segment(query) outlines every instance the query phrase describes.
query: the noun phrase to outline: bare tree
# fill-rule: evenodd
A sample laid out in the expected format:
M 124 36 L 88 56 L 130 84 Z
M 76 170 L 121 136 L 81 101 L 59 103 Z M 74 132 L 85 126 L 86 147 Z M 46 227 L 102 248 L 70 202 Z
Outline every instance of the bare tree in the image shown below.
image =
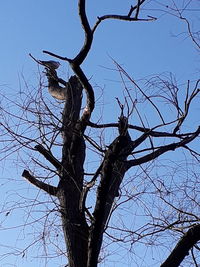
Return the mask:
M 158 158 L 170 151 L 176 153 L 176 150 L 182 149 L 195 160 L 199 162 L 199 153 L 193 146 L 193 141 L 198 138 L 200 131 L 199 124 L 191 131 L 184 131 L 184 125 L 190 116 L 190 109 L 198 97 L 200 79 L 194 82 L 188 81 L 183 87 L 185 94 L 180 96 L 180 88 L 172 74 L 155 76 L 140 84 L 133 79 L 120 64 L 113 60 L 124 87 L 124 101 L 116 98 L 119 108 L 119 115 L 118 122 L 112 123 L 97 123 L 90 121 L 95 107 L 95 94 L 92 86 L 81 67 L 91 49 L 93 38 L 97 28 L 104 20 L 113 19 L 134 22 L 142 21 L 146 22 L 156 20 L 152 15 L 142 18 L 140 14 L 143 6 L 148 1 L 138 0 L 136 6 L 131 6 L 126 15 L 106 15 L 99 17 L 93 27 L 89 24 L 84 0 L 78 0 L 79 17 L 85 34 L 85 41 L 80 51 L 73 59 L 47 51 L 43 51 L 46 55 L 68 62 L 74 74 L 67 82 L 58 76 L 57 69 L 60 65 L 53 61 L 38 61 L 45 69 L 49 92 L 53 97 L 62 102 L 52 101 L 39 90 L 36 97 L 28 93 L 20 106 L 23 116 L 10 113 L 9 109 L 2 112 L 2 139 L 9 135 L 9 145 L 4 147 L 3 152 L 8 154 L 27 147 L 34 164 L 24 170 L 22 176 L 28 181 L 39 189 L 45 192 L 51 199 L 51 208 L 49 213 L 55 212 L 61 216 L 61 224 L 67 249 L 68 267 L 93 267 L 98 265 L 104 236 L 113 241 L 125 243 L 129 242 L 133 246 L 141 240 L 148 245 L 155 242 L 159 234 L 171 232 L 169 242 L 173 239 L 176 233 L 183 236 L 169 257 L 161 266 L 179 266 L 189 250 L 193 248 L 199 240 L 199 216 L 195 214 L 199 207 L 197 195 L 188 193 L 191 184 L 198 179 L 193 172 L 195 179 L 184 181 L 188 186 L 183 187 L 174 180 L 175 171 L 171 174 L 172 179 L 168 182 L 158 173 L 158 177 L 153 178 L 150 170 Z M 116 226 L 116 222 L 112 221 L 112 214 L 122 205 L 132 201 L 135 200 L 135 205 L 142 206 L 147 219 L 130 230 L 125 224 Z M 84 172 L 86 154 L 89 148 L 99 157 L 99 162 L 94 172 Z M 102 132 L 112 128 L 118 130 L 112 141 L 108 144 L 102 140 Z M 154 122 L 147 118 L 148 124 L 153 126 L 146 127 L 145 118 L 140 105 L 147 106 L 147 112 L 151 111 L 155 118 Z M 127 181 L 124 174 L 130 174 L 133 168 L 137 168 L 139 174 Z M 133 115 L 137 117 L 140 125 L 135 125 L 130 122 Z M 14 128 L 9 120 L 10 116 L 18 122 Z M 134 98 L 130 87 L 137 92 L 138 98 Z M 187 205 L 188 199 L 192 203 L 193 213 Z M 138 187 L 133 193 L 131 183 Z M 167 112 L 163 107 L 163 103 L 167 103 Z M 149 205 L 154 202 L 155 207 L 151 209 Z M 183 19 L 178 8 L 179 18 Z M 194 36 L 188 27 L 190 36 Z M 45 170 L 45 175 L 41 173 L 41 169 Z M 95 137 L 91 134 L 98 132 Z M 42 79 L 39 85 L 43 86 Z M 86 96 L 84 101 L 82 94 Z M 169 110 L 174 111 L 170 115 Z M 41 157 L 35 157 L 39 153 Z M 170 12 L 175 10 L 171 7 Z

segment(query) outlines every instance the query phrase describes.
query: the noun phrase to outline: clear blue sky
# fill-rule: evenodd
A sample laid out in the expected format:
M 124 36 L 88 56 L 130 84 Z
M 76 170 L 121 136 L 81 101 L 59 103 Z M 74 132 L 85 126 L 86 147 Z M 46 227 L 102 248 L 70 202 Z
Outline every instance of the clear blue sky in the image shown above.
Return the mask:
M 157 21 L 151 22 L 125 22 L 112 20 L 103 22 L 97 30 L 91 51 L 83 65 L 83 69 L 88 77 L 92 77 L 91 82 L 105 88 L 104 97 L 106 106 L 103 112 L 106 113 L 109 108 L 115 101 L 114 97 L 120 94 L 119 74 L 105 68 L 114 68 L 111 57 L 123 66 L 132 77 L 139 79 L 155 73 L 172 72 L 177 76 L 178 81 L 182 82 L 196 78 L 199 71 L 199 55 L 190 40 L 182 33 L 186 31 L 185 24 L 174 17 L 162 14 L 150 9 L 146 14 L 159 17 Z M 19 77 L 23 74 L 29 83 L 36 85 L 37 65 L 27 54 L 32 53 L 36 58 L 47 60 L 51 58 L 43 54 L 41 50 L 48 50 L 62 56 L 74 57 L 83 44 L 84 37 L 77 14 L 77 1 L 56 0 L 1 0 L 0 5 L 0 85 L 2 90 L 10 95 L 15 94 L 19 91 L 20 87 Z M 87 1 L 89 21 L 93 24 L 97 16 L 112 13 L 119 13 L 123 14 L 127 12 L 132 1 L 109 0 L 95 1 L 91 0 Z M 33 267 L 41 267 L 42 263 L 26 257 L 17 261 L 14 257 L 10 256 L 0 259 L 0 267 Z M 22 240 L 23 229 L 20 233 L 16 230 L 0 232 L 0 245 L 15 244 L 15 236 Z M 4 162 L 2 165 L 2 177 L 7 177 L 20 179 L 21 171 L 20 167 L 15 170 L 8 170 Z M 2 202 L 6 200 L 8 194 L 11 195 L 15 185 L 11 183 L 7 185 L 2 178 L 3 189 L 0 193 Z M 106 121 L 116 121 L 119 111 L 115 110 L 106 117 Z M 21 219 L 22 213 L 15 211 L 11 220 L 17 220 L 17 224 L 23 223 Z M 69 69 L 67 63 L 61 61 L 60 73 L 67 73 Z M 27 186 L 26 182 L 20 183 L 21 195 Z M 59 266 L 48 262 L 46 266 L 50 267 Z M 114 264 L 110 267 L 127 266 Z M 8 222 L 12 226 L 12 221 Z

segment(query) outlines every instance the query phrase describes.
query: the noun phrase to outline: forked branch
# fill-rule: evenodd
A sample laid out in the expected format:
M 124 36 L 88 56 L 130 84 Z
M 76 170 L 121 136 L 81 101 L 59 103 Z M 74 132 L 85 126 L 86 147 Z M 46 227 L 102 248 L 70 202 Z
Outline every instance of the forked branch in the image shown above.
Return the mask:
M 82 115 L 81 120 L 83 123 L 83 127 L 82 131 L 83 133 L 90 118 L 95 105 L 95 101 L 94 92 L 92 87 L 80 66 L 82 64 L 90 50 L 93 40 L 93 36 L 96 29 L 100 22 L 106 19 L 116 19 L 130 21 L 148 21 L 156 19 L 151 17 L 147 19 L 138 19 L 139 12 L 140 10 L 140 6 L 147 0 L 138 0 L 138 4 L 133 7 L 131 7 L 129 12 L 126 16 L 116 15 L 106 15 L 98 18 L 98 19 L 92 30 L 91 28 L 86 14 L 85 5 L 86 0 L 78 0 L 78 8 L 80 20 L 85 34 L 85 40 L 83 45 L 80 51 L 73 60 L 68 58 L 60 56 L 45 50 L 43 52 L 59 59 L 69 62 L 70 65 L 75 74 L 76 74 L 85 90 L 87 99 L 87 103 Z M 130 17 L 135 9 L 136 13 L 134 17 Z
M 172 143 L 168 145 L 163 146 L 149 154 L 137 159 L 131 160 L 130 159 L 127 163 L 127 169 L 131 168 L 131 167 L 139 165 L 150 161 L 157 158 L 158 157 L 168 151 L 175 150 L 178 148 L 183 147 L 195 139 L 200 133 L 200 127 L 198 127 L 197 131 L 192 134 L 188 137 L 185 137 L 184 139 L 179 142 Z
M 133 22 L 134 21 L 153 21 L 157 19 L 154 17 L 150 16 L 147 18 L 143 18 L 139 19 L 138 17 L 141 5 L 147 0 L 138 0 L 138 1 L 137 5 L 131 7 L 127 15 L 108 14 L 97 18 L 97 20 L 94 26 L 93 27 L 92 32 L 94 33 L 97 28 L 101 22 L 105 20 L 110 19 L 120 20 Z M 136 10 L 135 16 L 131 17 L 132 13 Z

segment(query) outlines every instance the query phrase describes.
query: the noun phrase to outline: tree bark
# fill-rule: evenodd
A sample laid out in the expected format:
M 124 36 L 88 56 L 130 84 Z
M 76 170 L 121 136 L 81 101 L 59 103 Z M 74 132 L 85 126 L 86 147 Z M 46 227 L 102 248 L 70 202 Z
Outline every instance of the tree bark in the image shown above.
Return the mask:
M 189 229 L 177 244 L 176 246 L 171 253 L 164 263 L 160 266 L 163 267 L 178 267 L 187 255 L 189 255 L 189 251 L 200 239 L 200 225 L 198 224 Z
M 85 158 L 85 143 L 81 129 L 82 129 L 79 119 L 82 100 L 82 87 L 77 77 L 73 75 L 68 82 L 72 85 L 68 87 L 67 98 L 63 112 L 63 133 L 62 168 L 60 175 L 60 181 L 58 187 L 58 191 L 57 195 L 60 203 L 60 209 L 62 221 L 62 225 L 67 248 L 69 265 L 71 267 L 86 267 L 87 261 L 88 227 L 84 213 L 84 212 L 79 209 L 80 198 L 83 187 L 83 179 L 84 171 L 83 166 Z
M 101 180 L 99 186 L 98 186 L 96 203 L 93 215 L 93 221 L 89 232 L 88 255 L 88 262 L 87 267 L 96 267 L 98 263 L 98 258 L 102 244 L 103 236 L 106 227 L 107 221 L 109 217 L 115 197 L 118 196 L 118 191 L 126 171 L 126 159 L 129 154 L 131 147 L 132 142 L 126 128 L 125 133 L 119 129 L 120 134 L 112 143 L 109 147 L 106 153 L 102 167 L 101 174 Z M 122 119 L 122 123 L 127 118 L 123 117 Z

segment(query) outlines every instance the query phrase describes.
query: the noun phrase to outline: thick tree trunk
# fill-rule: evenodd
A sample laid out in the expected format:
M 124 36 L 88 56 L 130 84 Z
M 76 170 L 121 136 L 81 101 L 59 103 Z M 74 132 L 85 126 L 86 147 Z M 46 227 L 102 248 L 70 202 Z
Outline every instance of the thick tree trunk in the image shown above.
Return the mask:
M 63 139 L 62 162 L 62 170 L 60 170 L 60 181 L 58 187 L 58 191 L 57 195 L 60 202 L 60 210 L 62 219 L 62 223 L 68 255 L 69 267 L 85 267 L 87 263 L 88 227 L 85 216 L 84 211 L 81 211 L 79 207 L 81 193 L 83 188 L 84 171 L 83 166 L 85 158 L 85 142 L 83 137 L 81 121 L 79 121 L 82 98 L 82 87 L 76 76 L 70 78 L 66 97 L 66 101 L 63 113 Z
M 68 255 L 69 267 L 85 267 L 87 264 L 87 255 L 88 233 L 88 227 L 84 218 L 84 214 L 81 214 L 78 208 L 79 206 L 79 200 L 80 194 L 76 191 L 78 191 L 76 187 L 72 182 L 68 181 L 71 179 L 66 177 L 66 180 L 60 184 L 59 192 L 58 195 L 60 203 L 60 209 L 62 220 L 62 224 Z
M 118 194 L 118 191 L 121 183 L 126 171 L 126 159 L 129 153 L 129 148 L 131 148 L 131 138 L 127 132 L 124 136 L 122 135 L 116 138 L 110 146 L 105 156 L 105 157 L 101 172 L 101 180 L 98 188 L 97 195 L 96 205 L 93 214 L 94 220 L 90 228 L 89 234 L 88 253 L 88 262 L 87 267 L 96 267 L 98 262 L 98 258 L 100 251 L 103 239 L 103 235 L 112 206 L 115 198 Z

